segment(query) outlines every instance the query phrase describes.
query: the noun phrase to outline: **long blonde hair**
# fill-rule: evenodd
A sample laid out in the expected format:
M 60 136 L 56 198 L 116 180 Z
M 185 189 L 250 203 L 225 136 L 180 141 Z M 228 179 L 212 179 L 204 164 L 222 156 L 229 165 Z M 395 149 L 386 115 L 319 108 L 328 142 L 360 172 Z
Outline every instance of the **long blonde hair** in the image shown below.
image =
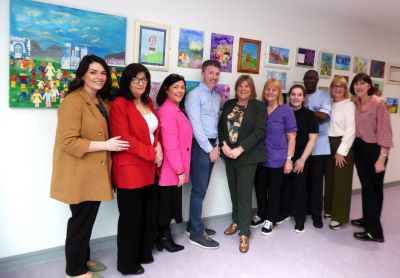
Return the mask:
M 278 90 L 277 102 L 279 106 L 281 104 L 282 96 L 282 90 L 281 83 L 279 80 L 275 79 L 269 79 L 265 82 L 261 98 L 262 101 L 267 102 L 267 101 L 265 98 L 265 90 L 269 88 L 274 88 Z

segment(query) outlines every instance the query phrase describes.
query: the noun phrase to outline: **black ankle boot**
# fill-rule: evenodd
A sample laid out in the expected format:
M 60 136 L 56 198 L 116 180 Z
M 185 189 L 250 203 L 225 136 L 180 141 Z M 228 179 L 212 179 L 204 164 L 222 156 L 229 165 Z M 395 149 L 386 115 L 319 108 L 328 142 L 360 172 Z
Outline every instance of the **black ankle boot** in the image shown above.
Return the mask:
M 176 244 L 172 239 L 169 229 L 164 231 L 160 232 L 157 242 L 157 247 L 158 251 L 163 251 L 161 250 L 165 249 L 169 252 L 176 252 L 180 251 L 184 249 L 184 246 Z

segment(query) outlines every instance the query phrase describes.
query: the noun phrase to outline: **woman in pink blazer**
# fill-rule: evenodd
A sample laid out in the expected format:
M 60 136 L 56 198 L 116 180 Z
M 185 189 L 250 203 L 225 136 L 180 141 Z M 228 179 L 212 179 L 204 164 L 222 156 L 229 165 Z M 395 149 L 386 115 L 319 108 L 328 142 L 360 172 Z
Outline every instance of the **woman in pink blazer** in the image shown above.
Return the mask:
M 159 229 L 159 234 L 157 242 L 158 250 L 162 251 L 163 248 L 170 252 L 176 252 L 185 248 L 181 245 L 175 244 L 171 237 L 170 230 L 170 223 L 173 218 L 178 223 L 182 223 L 182 190 L 181 186 L 189 181 L 190 158 L 193 132 L 191 125 L 185 114 L 184 108 L 185 88 L 186 83 L 183 76 L 175 74 L 170 74 L 163 82 L 157 96 L 157 103 L 160 107 L 158 113 L 160 121 L 161 131 L 161 137 L 164 157 L 160 172 L 159 180 L 160 190 L 159 217 L 158 221 Z

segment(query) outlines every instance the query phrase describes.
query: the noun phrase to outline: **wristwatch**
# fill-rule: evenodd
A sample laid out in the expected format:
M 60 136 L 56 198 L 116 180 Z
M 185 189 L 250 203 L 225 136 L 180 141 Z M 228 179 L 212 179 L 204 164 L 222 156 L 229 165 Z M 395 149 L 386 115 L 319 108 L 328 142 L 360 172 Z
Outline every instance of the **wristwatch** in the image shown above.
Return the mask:
M 292 161 L 292 156 L 288 156 L 287 159 L 288 160 Z

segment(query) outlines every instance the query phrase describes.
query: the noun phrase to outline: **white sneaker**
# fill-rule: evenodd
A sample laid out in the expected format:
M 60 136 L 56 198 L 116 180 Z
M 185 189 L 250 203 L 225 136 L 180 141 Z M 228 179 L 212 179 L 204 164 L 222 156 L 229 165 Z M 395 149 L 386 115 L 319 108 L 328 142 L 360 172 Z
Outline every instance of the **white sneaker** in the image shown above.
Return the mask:
M 274 224 L 268 220 L 266 220 L 262 228 L 261 229 L 261 234 L 263 235 L 267 235 L 271 233 L 274 227 Z

